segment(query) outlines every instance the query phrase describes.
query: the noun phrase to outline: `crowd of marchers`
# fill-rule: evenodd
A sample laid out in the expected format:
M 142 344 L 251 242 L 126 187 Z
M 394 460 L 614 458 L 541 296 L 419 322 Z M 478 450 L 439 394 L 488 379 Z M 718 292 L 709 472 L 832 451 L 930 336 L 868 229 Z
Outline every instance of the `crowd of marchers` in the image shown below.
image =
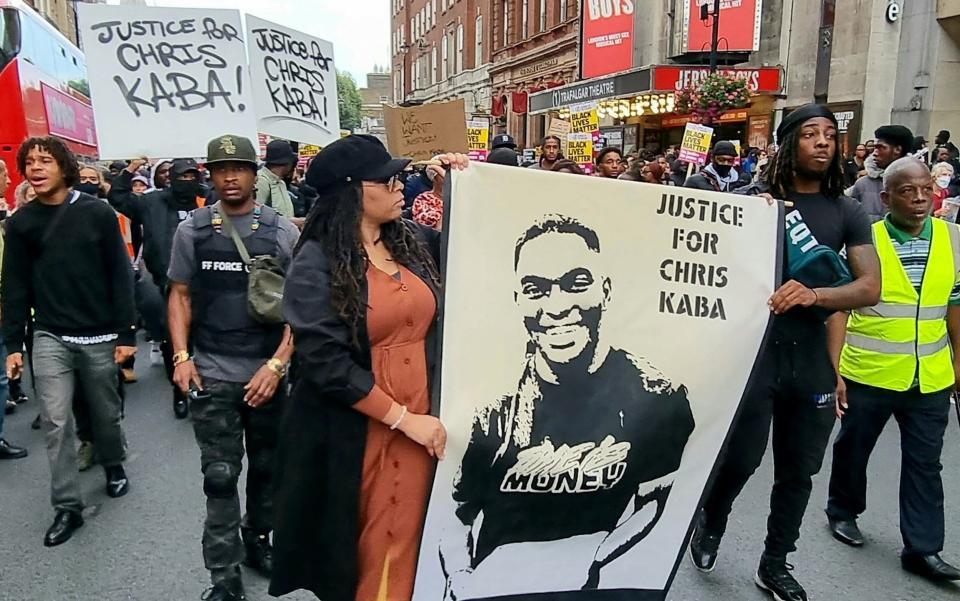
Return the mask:
M 138 479 L 125 473 L 124 385 L 135 382 L 136 335 L 141 327 L 151 342 L 151 361 L 166 366 L 174 417 L 191 420 L 199 450 L 207 512 L 200 544 L 211 581 L 203 600 L 245 600 L 241 564 L 269 577 L 273 596 L 305 588 L 326 601 L 408 600 L 412 597 L 420 537 L 436 460 L 444 458 L 447 433 L 428 394 L 436 361 L 444 184 L 451 171 L 471 168 L 464 154 L 443 154 L 420 164 L 391 156 L 377 138 L 355 134 L 332 143 L 303 167 L 289 142 L 271 141 L 262 163 L 251 140 L 227 134 L 209 140 L 205 161 L 134 159 L 101 167 L 79 164 L 64 143 L 54 137 L 29 139 L 20 147 L 15 167 L 24 179 L 2 227 L 2 331 L 7 381 L 0 378 L 0 395 L 13 410 L 30 398 L 20 378 L 29 371 L 46 441 L 54 518 L 43 539 L 46 546 L 65 544 L 84 523 L 79 471 L 101 464 L 108 497 L 122 497 Z M 806 601 L 807 595 L 787 560 L 800 538 L 801 523 L 838 417 L 825 519 L 838 542 L 861 547 L 867 539 L 856 523 L 867 506 L 867 462 L 884 426 L 893 416 L 901 429 L 900 519 L 903 569 L 932 580 L 960 580 L 960 572 L 944 560 L 944 502 L 940 458 L 951 402 L 960 374 L 960 249 L 957 149 L 942 131 L 933 150 L 903 126 L 883 126 L 848 159 L 840 155 L 837 120 L 828 108 L 811 104 L 789 113 L 777 127 L 777 144 L 740 153 L 732 142 L 717 142 L 703 168 L 690 168 L 671 147 L 661 155 L 603 148 L 592 165 L 598 177 L 750 195 L 786 203 L 789 228 L 802 222 L 817 240 L 815 245 L 785 242 L 785 281 L 768 301 L 774 324 L 698 517 L 688 553 L 698 570 L 713 571 L 734 502 L 762 460 L 772 427 L 774 471 L 767 531 L 754 582 L 779 601 Z M 582 176 L 584 168 L 562 156 L 560 138 L 546 136 L 537 161 L 523 165 L 511 135 L 496 135 L 487 163 Z M 458 599 L 459 584 L 477 567 L 469 562 L 447 573 L 446 599 Z M 3 439 L 0 413 L 0 460 L 24 457 L 28 451 Z M 248 459 L 245 512 L 238 493 L 243 457 Z M 6 166 L 0 162 L 0 194 L 10 184 Z M 539 236 L 570 236 L 546 229 Z

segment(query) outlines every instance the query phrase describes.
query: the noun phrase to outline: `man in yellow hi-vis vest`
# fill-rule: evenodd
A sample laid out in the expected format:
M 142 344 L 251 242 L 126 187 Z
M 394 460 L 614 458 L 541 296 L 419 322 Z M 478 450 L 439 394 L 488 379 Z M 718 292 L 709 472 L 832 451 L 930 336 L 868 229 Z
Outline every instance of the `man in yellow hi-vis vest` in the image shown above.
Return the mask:
M 951 392 L 955 389 L 960 366 L 956 360 L 960 346 L 960 232 L 957 225 L 929 217 L 933 195 L 932 178 L 928 169 L 916 159 L 908 157 L 895 161 L 886 169 L 882 198 L 889 212 L 885 219 L 873 225 L 874 242 L 881 262 L 882 288 L 880 304 L 851 312 L 842 349 L 832 349 L 846 392 L 839 394 L 837 411 L 842 417 L 841 430 L 835 441 L 827 513 L 834 538 L 854 547 L 865 543 L 855 520 L 866 508 L 866 467 L 870 455 L 886 423 L 892 415 L 900 426 L 902 453 L 900 493 L 900 527 L 904 544 L 901 560 L 904 569 L 933 580 L 960 580 L 960 571 L 939 557 L 944 545 L 944 502 L 940 457 L 949 413 Z

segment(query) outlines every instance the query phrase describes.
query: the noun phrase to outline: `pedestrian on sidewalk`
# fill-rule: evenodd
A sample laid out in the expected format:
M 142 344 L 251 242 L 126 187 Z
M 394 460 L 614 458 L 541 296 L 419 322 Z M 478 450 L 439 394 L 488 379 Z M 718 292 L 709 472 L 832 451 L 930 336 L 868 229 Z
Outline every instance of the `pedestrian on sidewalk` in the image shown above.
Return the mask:
M 950 397 L 960 379 L 960 227 L 929 216 L 934 190 L 931 174 L 920 160 L 907 156 L 886 167 L 882 199 L 889 212 L 884 220 L 873 225 L 873 235 L 881 263 L 882 285 L 880 304 L 851 312 L 841 353 L 835 355 L 847 394 L 838 399 L 837 412 L 843 421 L 834 445 L 827 514 L 834 538 L 857 548 L 865 543 L 856 521 L 866 508 L 867 481 L 866 470 L 870 454 L 891 416 L 898 420 L 901 436 L 900 526 L 904 545 L 900 560 L 904 569 L 932 580 L 960 580 L 960 571 L 939 557 L 944 545 L 944 495 L 941 477 L 941 453 L 950 410 Z
M 7 442 L 3 437 L 3 428 L 5 415 L 7 411 L 5 407 L 4 410 L 0 410 L 0 460 L 19 459 L 28 456 L 27 450 Z M 6 163 L 0 158 L 0 199 L 2 199 L 11 183 Z M 10 405 L 15 409 L 16 403 L 8 398 L 8 379 L 5 373 L 0 373 L 0 402 Z M 5 362 L 6 356 L 6 350 L 3 344 L 2 334 L 0 334 L 0 356 Z M 2 261 L 4 246 L 3 231 L 0 227 L 0 261 Z
M 297 377 L 281 440 L 277 503 L 276 562 L 269 593 L 276 596 L 307 588 L 324 601 L 409 600 L 412 594 L 420 538 L 435 460 L 444 456 L 446 430 L 431 412 L 430 377 L 436 356 L 439 233 L 401 218 L 402 174 L 410 159 L 393 159 L 378 139 L 365 135 L 351 135 L 326 147 L 312 163 L 306 180 L 321 195 L 308 219 L 286 286 L 284 308 L 297 342 Z M 464 155 L 449 154 L 438 157 L 438 161 L 461 169 L 468 163 Z
M 794 245 L 800 253 L 788 252 L 787 280 L 768 301 L 774 318 L 766 349 L 758 358 L 751 386 L 745 393 L 739 415 L 729 434 L 727 450 L 720 460 L 715 480 L 705 498 L 702 513 L 689 548 L 695 568 L 708 573 L 715 568 L 720 544 L 733 503 L 764 457 L 772 422 L 775 479 L 771 493 L 767 535 L 754 582 L 780 601 L 806 601 L 807 595 L 792 574 L 786 555 L 794 551 L 812 488 L 812 477 L 818 473 L 834 423 L 834 397 L 839 383 L 827 349 L 831 340 L 825 321 L 830 312 L 877 304 L 880 292 L 880 266 L 872 243 L 869 222 L 860 205 L 842 195 L 844 178 L 838 146 L 838 128 L 835 116 L 826 106 L 808 104 L 788 114 L 776 130 L 780 149 L 758 184 L 752 184 L 748 190 L 795 203 L 786 218 L 789 229 L 798 233 Z M 846 247 L 852 278 L 837 254 Z M 829 331 L 837 340 L 842 340 L 842 330 L 835 327 Z M 820 243 L 809 246 L 805 243 L 814 237 Z M 806 230 L 808 238 L 798 235 Z
M 174 382 L 185 394 L 192 390 L 190 414 L 200 452 L 207 511 L 202 541 L 204 561 L 213 585 L 202 598 L 207 601 L 238 601 L 245 598 L 239 566 L 242 562 L 268 577 L 272 570 L 271 532 L 274 527 L 273 479 L 279 419 L 285 405 L 286 387 L 284 379 L 293 350 L 291 334 L 277 315 L 254 317 L 252 308 L 263 306 L 250 295 L 271 301 L 282 291 L 250 288 L 256 271 L 269 265 L 280 273 L 286 269 L 299 236 L 298 228 L 272 208 L 259 205 L 254 198 L 258 156 L 250 139 L 225 134 L 209 142 L 206 165 L 220 201 L 192 212 L 176 229 L 168 273 L 170 284 L 168 319 L 175 365 Z M 245 449 L 249 456 L 246 489 L 246 514 L 241 516 L 238 486 Z M 192 343 L 196 354 L 191 358 L 188 341 Z
M 142 157 L 130 161 L 128 165 L 114 180 L 108 199 L 114 210 L 143 225 L 143 262 L 164 299 L 158 316 L 150 316 L 147 321 L 161 321 L 166 331 L 166 301 L 169 293 L 168 269 L 170 264 L 174 235 L 179 224 L 186 220 L 197 208 L 205 206 L 206 200 L 201 189 L 199 165 L 192 159 L 176 159 L 170 163 L 169 173 L 170 183 L 168 187 L 139 195 L 133 193 L 131 185 L 136 173 L 146 162 Z M 172 384 L 173 410 L 177 419 L 185 419 L 189 413 L 186 395 L 176 386 Z M 172 383 L 174 369 L 173 360 L 173 348 L 169 335 L 165 332 L 160 344 L 167 375 Z
M 3 336 L 12 350 L 5 363 L 8 377 L 17 377 L 23 372 L 23 347 L 27 323 L 34 314 L 33 357 L 34 383 L 41 406 L 51 473 L 51 502 L 57 514 L 43 541 L 46 546 L 62 545 L 83 523 L 75 427 L 72 406 L 76 386 L 81 386 L 91 412 L 91 426 L 106 477 L 106 494 L 111 497 L 126 495 L 129 485 L 122 463 L 125 454 L 117 367 L 136 353 L 132 268 L 114 211 L 97 198 L 73 189 L 79 182 L 79 170 L 74 156 L 58 137 L 28 138 L 17 151 L 18 168 L 34 189 L 38 197 L 7 220 L 2 285 Z

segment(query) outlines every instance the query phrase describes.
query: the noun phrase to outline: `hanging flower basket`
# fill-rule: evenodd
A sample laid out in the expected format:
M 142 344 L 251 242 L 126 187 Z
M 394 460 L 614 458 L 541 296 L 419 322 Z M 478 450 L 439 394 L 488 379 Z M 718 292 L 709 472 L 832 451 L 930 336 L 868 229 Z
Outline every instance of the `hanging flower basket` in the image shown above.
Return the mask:
M 676 93 L 676 111 L 681 114 L 690 114 L 694 122 L 710 125 L 719 119 L 724 112 L 734 109 L 743 108 L 749 105 L 750 93 L 745 80 L 732 77 L 719 73 L 711 73 L 699 85 L 686 87 Z

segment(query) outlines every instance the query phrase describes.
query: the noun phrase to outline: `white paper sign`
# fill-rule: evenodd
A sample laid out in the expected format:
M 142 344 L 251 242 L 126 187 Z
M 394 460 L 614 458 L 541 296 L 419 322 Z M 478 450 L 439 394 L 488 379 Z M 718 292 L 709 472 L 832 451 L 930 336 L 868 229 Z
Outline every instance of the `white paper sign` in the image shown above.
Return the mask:
M 336 75 L 332 43 L 247 14 L 247 38 L 254 98 L 258 117 L 258 130 L 277 138 L 324 146 L 340 138 L 339 112 Z
M 413 601 L 507 598 L 511 601 L 593 600 L 661 599 L 668 588 L 703 492 L 745 390 L 771 316 L 766 303 L 775 289 L 783 225 L 782 210 L 758 198 L 478 164 L 453 174 L 447 230 L 440 414 L 448 433 L 446 458 L 438 464 L 423 533 Z
M 204 157 L 208 140 L 226 133 L 241 135 L 256 141 L 256 126 L 239 11 L 229 10 L 159 8 L 80 3 L 78 7 L 80 34 L 85 52 L 101 159 L 124 159 L 142 155 L 176 157 Z

